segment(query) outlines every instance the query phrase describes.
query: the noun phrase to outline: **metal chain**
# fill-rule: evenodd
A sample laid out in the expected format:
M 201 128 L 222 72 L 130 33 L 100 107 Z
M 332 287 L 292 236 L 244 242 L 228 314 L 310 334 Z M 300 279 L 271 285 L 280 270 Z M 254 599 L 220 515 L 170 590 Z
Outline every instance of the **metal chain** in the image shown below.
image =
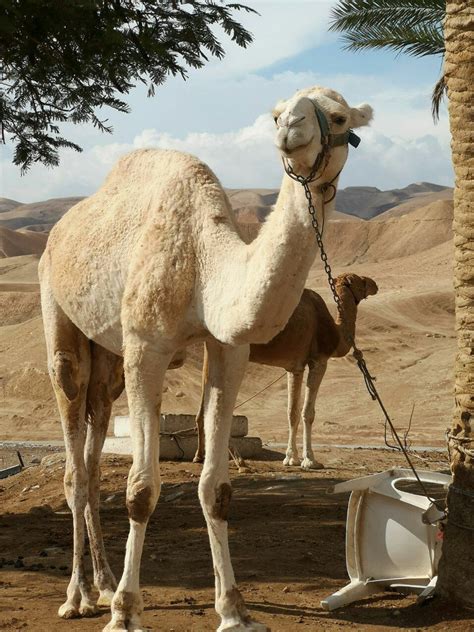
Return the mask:
M 288 175 L 303 186 L 313 229 L 314 229 L 317 243 L 330 289 L 339 314 L 343 331 L 347 341 L 353 349 L 353 355 L 364 378 L 365 384 L 371 398 L 378 403 L 384 415 L 386 425 L 388 424 L 393 437 L 398 445 L 392 447 L 401 451 L 404 455 L 407 462 L 426 498 L 440 511 L 446 516 L 445 508 L 429 495 L 425 486 L 418 474 L 408 454 L 407 449 L 402 442 L 379 395 L 374 382 L 376 378 L 370 374 L 361 350 L 356 345 L 354 337 L 349 333 L 344 325 L 344 320 L 342 311 L 341 300 L 336 291 L 336 285 L 324 246 L 317 216 L 317 212 L 314 205 L 309 183 L 314 180 L 315 172 L 314 167 L 308 178 L 295 174 L 290 165 L 285 165 L 285 170 Z M 325 184 L 320 187 L 322 195 L 322 208 L 324 217 L 324 205 L 328 202 L 324 200 Z M 337 177 L 331 182 L 326 184 L 331 184 Z

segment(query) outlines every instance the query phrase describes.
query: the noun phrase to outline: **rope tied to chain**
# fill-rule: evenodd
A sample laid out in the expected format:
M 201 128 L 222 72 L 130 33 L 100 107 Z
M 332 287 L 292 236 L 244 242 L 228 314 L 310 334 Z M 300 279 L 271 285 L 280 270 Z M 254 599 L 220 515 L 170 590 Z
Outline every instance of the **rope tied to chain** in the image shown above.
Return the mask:
M 456 435 L 448 429 L 446 432 L 446 437 L 448 448 L 449 455 L 451 455 L 451 448 L 464 455 L 474 460 L 474 449 L 468 448 L 464 445 L 474 443 L 474 437 L 468 437 Z

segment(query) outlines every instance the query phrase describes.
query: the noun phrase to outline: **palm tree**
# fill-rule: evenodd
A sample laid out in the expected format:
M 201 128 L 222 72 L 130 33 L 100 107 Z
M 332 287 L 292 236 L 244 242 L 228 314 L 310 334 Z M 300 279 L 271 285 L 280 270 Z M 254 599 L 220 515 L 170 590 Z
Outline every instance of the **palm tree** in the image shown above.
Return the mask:
M 449 440 L 453 481 L 448 493 L 448 519 L 444 536 L 443 553 L 439 571 L 438 592 L 442 595 L 470 607 L 474 607 L 474 211 L 474 118 L 473 114 L 474 92 L 473 88 L 474 66 L 474 8 L 471 0 L 448 0 L 445 27 L 446 57 L 445 62 L 445 74 L 447 86 L 449 115 L 452 138 L 452 156 L 456 179 L 454 195 L 454 241 L 455 245 L 454 278 L 456 306 L 457 356 L 455 366 L 455 408 Z
M 448 434 L 450 459 L 453 478 L 447 497 L 448 519 L 444 534 L 443 554 L 439 567 L 438 594 L 465 606 L 474 607 L 474 210 L 474 117 L 473 113 L 474 41 L 474 8 L 471 0 L 447 0 L 447 4 L 440 0 L 341 0 L 333 11 L 332 29 L 342 31 L 349 49 L 389 48 L 415 55 L 445 54 L 444 75 L 448 96 L 448 104 L 452 141 L 452 154 L 456 180 L 454 195 L 454 240 L 455 246 L 454 279 L 456 308 L 457 354 L 455 368 L 455 408 L 451 428 Z M 442 28 L 444 20 L 444 39 Z
M 445 0 L 340 0 L 332 10 L 330 29 L 342 32 L 347 49 L 356 51 L 385 48 L 415 56 L 444 55 L 445 49 L 443 30 L 443 21 L 446 9 Z M 435 85 L 432 100 L 433 119 L 438 120 L 440 101 L 445 92 L 444 74 Z

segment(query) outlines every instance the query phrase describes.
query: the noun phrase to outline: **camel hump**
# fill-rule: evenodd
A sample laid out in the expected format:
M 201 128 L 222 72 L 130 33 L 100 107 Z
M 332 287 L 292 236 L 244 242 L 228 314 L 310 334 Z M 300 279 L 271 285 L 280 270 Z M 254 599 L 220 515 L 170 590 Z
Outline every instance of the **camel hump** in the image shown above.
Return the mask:
M 202 183 L 210 182 L 219 183 L 218 179 L 208 165 L 192 154 L 170 149 L 148 148 L 135 150 L 121 156 L 109 172 L 102 186 L 102 190 L 119 189 L 123 188 L 124 184 L 144 186 L 148 188 L 156 186 L 156 182 L 177 180 L 182 181 L 188 179 Z
M 311 357 L 322 354 L 327 357 L 331 357 L 338 345 L 339 341 L 339 335 L 337 326 L 324 301 L 320 295 L 314 291 L 306 288 L 303 292 L 302 300 L 311 304 L 315 317 L 314 321 L 315 325 L 311 348 Z

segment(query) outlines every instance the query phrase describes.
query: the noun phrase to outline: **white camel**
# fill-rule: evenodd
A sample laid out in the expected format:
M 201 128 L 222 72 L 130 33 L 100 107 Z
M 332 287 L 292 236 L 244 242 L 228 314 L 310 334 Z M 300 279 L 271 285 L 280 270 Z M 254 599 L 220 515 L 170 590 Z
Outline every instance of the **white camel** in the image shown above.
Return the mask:
M 344 273 L 335 278 L 335 289 L 340 301 L 341 311 L 334 320 L 321 296 L 312 290 L 305 288 L 298 305 L 284 328 L 267 344 L 250 344 L 249 362 L 283 368 L 287 371 L 288 393 L 288 416 L 289 436 L 284 465 L 300 465 L 303 470 L 319 469 L 325 466 L 316 461 L 312 447 L 312 427 L 315 416 L 316 398 L 330 358 L 345 356 L 352 349 L 348 337 L 354 339 L 358 306 L 361 300 L 377 293 L 378 287 L 373 279 L 350 273 Z M 196 419 L 198 442 L 194 462 L 204 462 L 204 393 L 208 372 L 208 355 L 204 349 L 202 389 L 200 406 Z M 303 423 L 303 460 L 299 459 L 296 441 L 300 415 Z M 304 403 L 301 409 L 301 394 L 304 372 L 308 366 Z
M 139 586 L 139 572 L 146 527 L 160 492 L 159 451 L 159 415 L 164 375 L 176 352 L 197 341 L 205 339 L 209 358 L 209 378 L 205 396 L 206 457 L 199 485 L 199 497 L 207 523 L 215 573 L 216 609 L 222 620 L 218 631 L 264 631 L 266 627 L 251 620 L 237 587 L 228 549 L 227 512 L 231 496 L 227 452 L 233 407 L 248 358 L 248 343 L 266 343 L 283 328 L 298 303 L 317 248 L 302 186 L 285 175 L 276 206 L 257 239 L 247 246 L 242 239 L 227 197 L 212 171 L 195 157 L 174 151 L 140 150 L 121 158 L 97 193 L 73 207 L 53 228 L 40 264 L 41 293 L 49 369 L 62 420 L 66 450 L 65 494 L 73 515 L 74 546 L 72 572 L 65 603 L 59 609 L 60 617 L 91 616 L 96 608 L 84 567 L 85 523 L 89 534 L 99 605 L 111 602 L 112 617 L 105 631 L 140 631 L 143 606 Z M 277 147 L 295 171 L 307 176 L 316 162 L 321 164 L 311 186 L 316 207 L 321 209 L 321 185 L 337 178 L 347 158 L 347 129 L 369 123 L 371 107 L 350 108 L 337 92 L 315 86 L 279 103 L 275 109 Z M 122 362 L 130 412 L 133 455 L 126 496 L 130 527 L 123 572 L 118 588 L 106 559 L 99 520 L 99 461 L 113 400 L 123 388 Z M 326 123 L 336 137 L 327 137 Z

